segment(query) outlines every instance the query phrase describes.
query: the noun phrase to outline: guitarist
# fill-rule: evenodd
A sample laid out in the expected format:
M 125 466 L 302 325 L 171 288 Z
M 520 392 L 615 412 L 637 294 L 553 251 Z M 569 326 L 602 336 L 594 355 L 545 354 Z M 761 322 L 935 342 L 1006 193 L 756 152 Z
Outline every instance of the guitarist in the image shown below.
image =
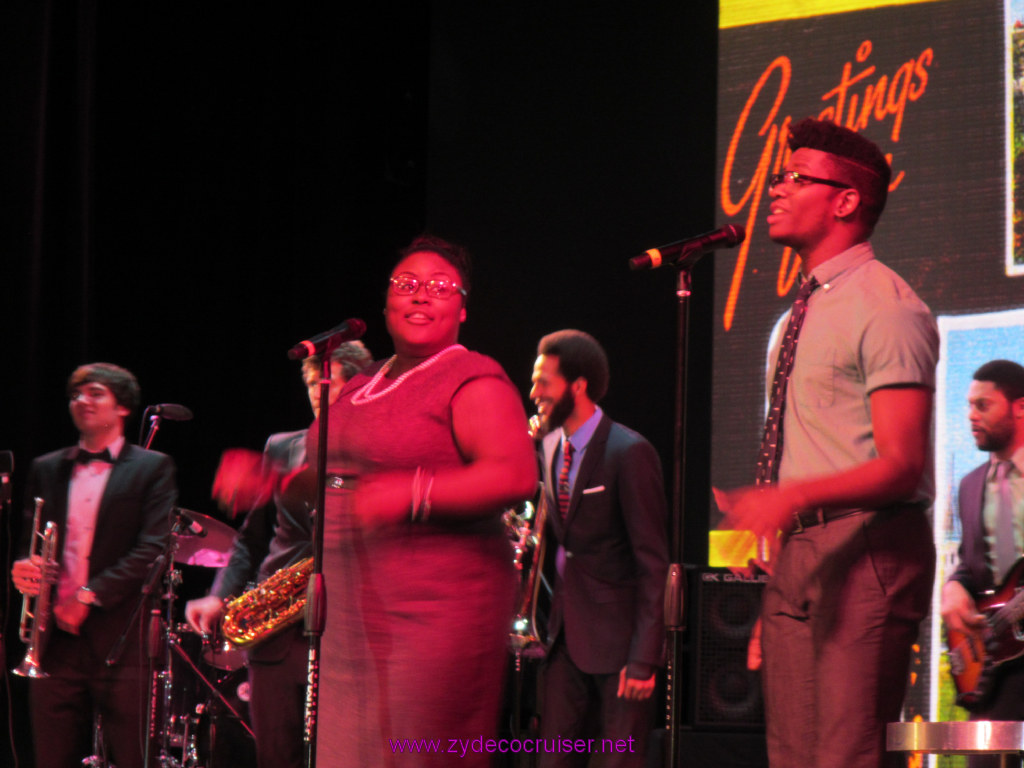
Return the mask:
M 958 567 L 942 590 L 941 613 L 947 629 L 966 634 L 979 633 L 985 628 L 985 618 L 979 611 L 976 601 L 981 594 L 1003 583 L 1014 564 L 1024 554 L 1024 367 L 1008 360 L 995 360 L 986 363 L 976 370 L 968 392 L 969 418 L 972 434 L 978 448 L 990 454 L 991 459 L 964 476 L 959 487 L 958 501 L 962 532 Z M 1024 720 L 1024 659 L 1004 665 L 989 697 L 972 709 L 971 720 Z M 998 764 L 998 755 L 991 764 L 987 756 L 972 756 L 969 761 L 971 768 Z M 1007 515 L 1001 529 L 1001 515 Z

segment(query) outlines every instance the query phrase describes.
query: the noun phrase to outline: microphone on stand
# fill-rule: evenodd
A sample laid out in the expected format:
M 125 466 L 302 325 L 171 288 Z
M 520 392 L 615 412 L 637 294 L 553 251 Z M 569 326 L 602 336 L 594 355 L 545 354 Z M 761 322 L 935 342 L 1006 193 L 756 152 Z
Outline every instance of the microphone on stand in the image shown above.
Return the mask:
M 688 267 L 706 252 L 717 249 L 734 247 L 743 242 L 746 236 L 745 230 L 741 225 L 729 224 L 719 229 L 652 249 L 630 259 L 629 265 L 631 270 L 655 269 L 667 262 L 681 268 Z
M 200 514 L 180 507 L 175 507 L 174 512 L 178 517 L 178 521 L 175 525 L 175 529 L 181 533 L 197 537 L 205 537 L 207 534 L 207 530 L 196 518 Z
M 287 353 L 287 357 L 292 360 L 298 360 L 323 353 L 330 345 L 334 345 L 360 338 L 365 333 L 366 325 L 362 319 L 350 318 L 336 327 L 300 342 L 292 347 Z
M 182 405 L 170 403 L 148 406 L 146 411 L 154 415 L 162 416 L 163 418 L 174 421 L 187 421 L 193 419 L 193 414 L 190 409 Z

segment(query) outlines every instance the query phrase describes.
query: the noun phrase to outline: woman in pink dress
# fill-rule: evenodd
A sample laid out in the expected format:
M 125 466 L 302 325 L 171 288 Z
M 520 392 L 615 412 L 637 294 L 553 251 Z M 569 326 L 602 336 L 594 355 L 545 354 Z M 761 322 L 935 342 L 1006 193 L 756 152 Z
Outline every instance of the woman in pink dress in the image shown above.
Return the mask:
M 420 237 L 404 250 L 391 275 L 384 314 L 396 354 L 352 377 L 329 412 L 328 485 L 324 525 L 324 571 L 327 588 L 327 618 L 321 646 L 317 760 L 324 766 L 490 765 L 500 706 L 515 588 L 509 544 L 501 522 L 502 509 L 534 495 L 537 482 L 536 460 L 519 394 L 497 362 L 457 344 L 469 286 L 468 259 L 463 249 L 435 238 Z M 311 465 L 315 458 L 315 424 L 310 447 Z

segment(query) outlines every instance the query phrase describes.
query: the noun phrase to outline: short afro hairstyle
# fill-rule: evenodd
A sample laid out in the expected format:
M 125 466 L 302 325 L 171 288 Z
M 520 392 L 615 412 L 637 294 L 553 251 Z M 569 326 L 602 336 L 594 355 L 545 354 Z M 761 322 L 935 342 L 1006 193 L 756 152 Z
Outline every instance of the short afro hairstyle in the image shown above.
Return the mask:
M 559 373 L 570 383 L 582 377 L 587 381 L 586 392 L 589 399 L 596 404 L 607 394 L 610 375 L 607 355 L 596 339 L 585 332 L 573 329 L 566 329 L 546 335 L 539 342 L 537 351 L 538 355 L 555 356 L 559 358 Z
M 421 252 L 428 252 L 435 253 L 451 265 L 456 271 L 460 279 L 461 286 L 468 295 L 471 288 L 472 258 L 468 250 L 464 247 L 430 234 L 420 234 L 409 245 L 399 251 L 399 257 L 396 264 L 414 253 Z M 464 296 L 464 303 L 468 296 Z
M 1024 397 L 1024 367 L 1017 363 L 1009 360 L 997 359 L 988 362 L 979 367 L 973 374 L 974 381 L 990 382 L 1011 402 Z
M 863 219 L 870 229 L 874 228 L 886 205 L 888 189 L 891 178 L 891 168 L 880 148 L 873 142 L 858 133 L 829 121 L 807 118 L 790 127 L 788 141 L 790 149 L 794 151 L 801 148 L 814 149 L 834 156 L 836 166 L 843 178 L 836 180 L 848 183 L 860 194 L 863 212 Z

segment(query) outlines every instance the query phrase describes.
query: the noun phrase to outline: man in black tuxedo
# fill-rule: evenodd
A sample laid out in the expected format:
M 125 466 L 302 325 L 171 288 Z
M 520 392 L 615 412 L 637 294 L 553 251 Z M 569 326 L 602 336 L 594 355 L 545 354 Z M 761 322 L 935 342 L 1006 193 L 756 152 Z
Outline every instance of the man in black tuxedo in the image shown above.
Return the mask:
M 663 595 L 667 566 L 667 508 L 660 462 L 654 449 L 645 438 L 608 418 L 597 405 L 607 390 L 609 375 L 607 356 L 596 340 L 579 330 L 562 330 L 541 339 L 532 378 L 531 396 L 541 418 L 544 492 L 551 532 L 557 541 L 555 588 L 548 634 L 550 646 L 543 670 L 541 737 L 546 740 L 591 739 L 583 751 L 541 750 L 540 766 L 586 766 L 591 752 L 602 752 L 605 766 L 643 766 L 647 737 L 653 725 L 655 676 L 664 659 Z
M 976 370 L 968 392 L 969 416 L 972 434 L 978 448 L 990 454 L 990 459 L 966 475 L 960 483 L 958 501 L 962 530 L 958 566 L 942 590 L 941 612 L 946 627 L 967 636 L 979 632 L 987 625 L 975 602 L 978 596 L 1004 582 L 1013 565 L 1024 553 L 1024 367 L 1012 361 L 994 359 Z M 1017 659 L 999 667 L 991 698 L 972 710 L 971 720 L 1024 720 L 1024 661 Z M 1000 765 L 998 757 L 970 756 L 970 768 Z M 1000 528 L 1001 503 L 1005 494 L 1008 503 L 1008 528 Z
M 243 594 L 250 579 L 260 584 L 279 570 L 312 555 L 312 522 L 308 500 L 273 489 L 271 484 L 250 484 L 253 476 L 271 478 L 289 474 L 306 464 L 306 430 L 270 435 L 262 455 L 236 450 L 226 452 L 217 474 L 214 495 L 222 505 L 234 511 L 250 509 L 238 533 L 228 565 L 219 572 L 208 596 L 187 602 L 186 619 L 196 632 L 215 634 L 228 597 Z M 251 691 L 250 710 L 256 741 L 259 768 L 301 768 L 304 764 L 304 714 L 309 644 L 301 622 L 251 648 L 247 653 Z M 360 341 L 346 342 L 332 352 L 329 403 L 335 402 L 345 382 L 373 360 L 369 352 Z M 303 360 L 302 375 L 315 417 L 319 415 L 321 360 L 315 356 Z
M 29 695 L 36 763 L 39 768 L 68 768 L 92 753 L 94 714 L 101 716 L 108 758 L 120 768 L 141 768 L 144 762 L 145 712 L 149 694 L 144 651 L 137 621 L 127 626 L 152 562 L 163 552 L 169 535 L 171 514 L 176 499 L 175 466 L 168 456 L 126 443 L 123 424 L 139 403 L 139 386 L 130 371 L 108 363 L 94 363 L 77 368 L 68 381 L 71 415 L 80 437 L 77 445 L 37 457 L 30 467 L 26 497 L 26 531 L 30 532 L 36 498 L 43 499 L 41 522 L 56 521 L 59 534 L 59 571 L 51 588 L 53 608 L 40 663 L 48 678 L 31 680 Z M 16 588 L 25 595 L 37 596 L 43 574 L 38 562 L 25 556 L 14 563 L 11 577 Z M 116 664 L 108 667 L 105 660 L 123 631 L 128 639 Z M 26 556 L 30 548 L 27 540 L 21 552 Z

